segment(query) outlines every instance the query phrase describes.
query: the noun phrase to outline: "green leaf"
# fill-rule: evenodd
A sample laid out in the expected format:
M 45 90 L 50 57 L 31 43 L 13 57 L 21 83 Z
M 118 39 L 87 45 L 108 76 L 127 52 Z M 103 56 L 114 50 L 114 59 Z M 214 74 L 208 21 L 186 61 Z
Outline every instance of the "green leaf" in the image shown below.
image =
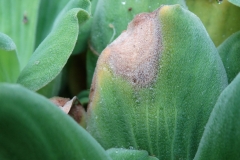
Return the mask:
M 88 19 L 79 29 L 79 34 L 78 39 L 76 43 L 75 47 L 73 51 L 73 55 L 74 54 L 81 52 L 85 49 L 87 48 L 87 39 L 90 33 L 90 27 L 92 22 L 92 18 Z M 53 28 L 58 24 L 59 19 L 61 19 L 64 14 L 68 11 L 73 8 L 81 8 L 88 12 L 89 16 L 91 13 L 91 8 L 90 1 L 88 0 L 71 0 L 64 8 L 60 13 L 56 19 L 54 23 Z
M 37 22 L 38 22 L 37 27 L 36 38 L 35 47 L 36 49 L 43 40 L 44 40 L 51 31 L 53 24 L 55 20 L 58 15 L 69 2 L 69 0 L 41 0 L 39 5 L 38 16 Z
M 53 24 L 52 29 L 53 31 L 55 27 L 59 25 L 58 24 L 67 12 L 74 8 L 80 8 L 84 10 L 90 15 L 91 11 L 89 10 L 91 10 L 91 6 L 89 0 L 70 0 L 67 4 L 61 11 L 56 18 Z
M 221 57 L 227 73 L 228 79 L 229 84 L 236 76 L 240 71 L 240 64 L 239 66 L 240 58 L 240 31 L 231 36 L 222 43 L 218 48 L 219 53 Z
M 77 96 L 78 100 L 80 101 L 82 105 L 87 105 L 89 101 L 89 90 L 83 90 L 85 91 L 81 91 Z
M 218 46 L 228 37 L 232 35 L 234 33 L 240 30 L 240 8 L 228 2 L 227 0 L 186 0 L 187 5 L 189 10 L 194 13 L 200 18 L 209 34 L 215 45 Z M 222 1 L 222 3 L 218 4 L 218 2 L 216 1 Z
M 149 156 L 147 151 L 141 150 L 126 149 L 122 148 L 112 148 L 108 150 L 107 151 L 108 155 L 110 155 L 110 157 L 114 160 L 158 160 L 158 158 Z
M 17 59 L 16 47 L 14 43 L 11 38 L 6 35 L 2 33 L 0 33 L 0 82 L 9 82 L 14 83 L 16 82 L 20 72 L 20 68 L 18 58 Z
M 179 5 L 165 5 L 151 13 L 144 13 L 135 16 L 135 19 L 128 25 L 128 29 L 124 32 L 111 44 L 103 51 L 98 60 L 90 93 L 90 102 L 88 106 L 88 114 L 87 129 L 99 142 L 105 149 L 114 148 L 129 148 L 130 145 L 135 149 L 147 150 L 150 155 L 155 155 L 160 159 L 193 159 L 204 130 L 205 126 L 218 97 L 222 91 L 227 85 L 227 78 L 225 70 L 217 50 L 198 17 L 193 14 Z
M 57 24 L 64 14 L 71 9 L 76 8 L 81 8 L 88 12 L 90 15 L 91 11 L 91 7 L 90 2 L 89 0 L 60 0 L 62 1 L 56 0 L 50 0 L 52 1 L 46 0 L 42 0 L 40 6 L 39 13 L 38 28 L 39 32 L 37 33 L 36 46 L 38 46 L 41 42 Z M 82 51 L 86 48 L 87 44 L 87 39 L 89 35 L 90 30 L 91 20 L 89 19 L 85 24 L 80 27 L 78 39 L 74 49 L 73 54 L 78 53 Z
M 29 62 L 20 75 L 18 82 L 19 83 L 28 88 L 35 91 L 40 89 L 47 84 L 53 80 L 60 72 L 66 63 L 73 50 L 77 40 L 79 29 L 84 22 L 89 18 L 89 14 L 83 9 L 76 8 L 67 12 L 58 25 L 38 47 L 29 61 Z
M 18 1 L 20 0 L 0 0 L 0 32 L 2 32 L 6 34 L 12 38 L 16 45 L 18 49 L 18 57 L 21 69 L 22 70 L 28 62 L 29 59 L 32 54 L 34 49 L 37 18 L 37 13 L 39 5 L 39 0 L 24 0 Z
M 240 160 L 240 154 L 239 150 L 240 146 L 240 100 L 240 73 L 237 76 L 225 90 L 221 94 L 212 112 L 207 124 L 196 155 L 194 160 L 224 160 L 228 159 L 235 160 Z
M 239 7 L 240 7 L 240 0 L 228 0 L 229 2 Z
M 106 160 L 110 159 L 100 145 L 82 128 L 72 119 L 47 99 L 18 85 L 0 84 L 0 98 L 1 96 L 0 106 L 0 159 L 23 160 L 30 159 L 39 160 L 46 159 L 44 160 L 75 159 L 93 159 Z

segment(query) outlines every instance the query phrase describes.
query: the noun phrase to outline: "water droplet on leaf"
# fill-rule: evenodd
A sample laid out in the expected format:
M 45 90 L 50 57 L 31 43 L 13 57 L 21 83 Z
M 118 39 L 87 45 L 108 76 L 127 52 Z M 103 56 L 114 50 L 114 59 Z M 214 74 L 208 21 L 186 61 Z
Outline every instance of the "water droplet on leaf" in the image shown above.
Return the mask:
M 37 65 L 41 62 L 39 61 L 35 61 L 34 64 Z
M 129 149 L 132 150 L 134 149 L 133 146 L 130 146 Z

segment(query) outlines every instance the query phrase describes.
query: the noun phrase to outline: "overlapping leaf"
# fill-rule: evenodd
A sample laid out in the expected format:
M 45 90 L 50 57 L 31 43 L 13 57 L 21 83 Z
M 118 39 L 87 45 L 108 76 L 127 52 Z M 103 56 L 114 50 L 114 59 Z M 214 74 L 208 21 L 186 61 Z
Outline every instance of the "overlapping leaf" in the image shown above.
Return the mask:
M 239 66 L 240 58 L 240 31 L 231 36 L 221 44 L 218 48 L 218 50 L 224 65 L 227 73 L 229 83 L 233 80 L 240 71 L 240 64 Z

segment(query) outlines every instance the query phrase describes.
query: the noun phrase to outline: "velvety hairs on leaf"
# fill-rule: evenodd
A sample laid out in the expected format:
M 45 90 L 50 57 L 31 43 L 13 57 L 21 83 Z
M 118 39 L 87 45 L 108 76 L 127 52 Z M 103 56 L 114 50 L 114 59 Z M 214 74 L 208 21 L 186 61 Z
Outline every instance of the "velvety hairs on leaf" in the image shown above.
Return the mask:
M 222 43 L 218 48 L 219 53 L 221 57 L 227 73 L 229 83 L 233 80 L 240 71 L 240 64 L 239 66 L 240 58 L 240 31 L 231 36 Z
M 90 49 L 88 53 L 87 59 L 88 81 L 89 87 L 93 77 L 94 69 L 91 69 L 96 67 L 96 63 L 98 56 L 95 56 L 100 54 L 104 48 L 120 35 L 126 29 L 129 22 L 138 14 L 144 12 L 151 12 L 153 11 L 162 5 L 171 4 L 180 4 L 186 8 L 185 0 L 150 0 L 152 1 L 140 0 L 98 0 L 91 28 L 90 42 L 89 43 Z M 117 6 L 119 7 L 112 7 Z
M 207 124 L 202 138 L 196 155 L 194 160 L 214 160 L 219 159 L 225 160 L 223 159 L 240 160 L 240 154 L 239 150 L 240 146 L 240 120 L 239 122 L 240 116 L 240 74 L 238 74 L 234 80 L 230 84 L 221 94 L 212 112 Z
M 79 29 L 81 25 L 85 23 L 88 18 L 89 20 L 89 15 L 84 9 L 75 8 L 68 11 L 58 24 L 58 25 L 38 47 L 33 54 L 27 65 L 21 73 L 18 79 L 18 83 L 19 83 L 28 88 L 35 91 L 40 89 L 46 85 L 54 79 L 60 72 L 66 63 L 74 48 L 78 37 Z
M 144 13 L 137 15 L 133 21 L 128 25 L 128 29 L 124 32 L 111 44 L 100 55 L 92 84 L 88 109 L 88 116 L 87 129 L 100 143 L 106 149 L 117 147 L 122 147 L 146 150 L 150 155 L 154 155 L 160 159 L 193 159 L 209 116 L 216 101 L 221 92 L 227 85 L 227 76 L 218 52 L 198 17 L 193 14 L 179 5 L 168 5 L 163 6 L 151 13 Z

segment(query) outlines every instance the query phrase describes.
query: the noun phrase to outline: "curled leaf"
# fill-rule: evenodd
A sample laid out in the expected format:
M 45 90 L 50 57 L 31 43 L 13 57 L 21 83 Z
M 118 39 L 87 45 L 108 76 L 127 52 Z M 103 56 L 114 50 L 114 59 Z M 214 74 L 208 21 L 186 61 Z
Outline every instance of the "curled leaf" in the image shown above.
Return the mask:
M 35 91 L 40 89 L 46 85 L 54 79 L 60 72 L 66 63 L 74 48 L 76 43 L 79 31 L 79 27 L 84 24 L 89 17 L 89 14 L 83 9 L 76 8 L 67 12 L 63 18 L 59 21 L 58 25 L 47 37 L 39 46 L 35 51 L 28 63 L 21 73 L 18 79 L 18 83 L 19 83 L 28 88 Z

